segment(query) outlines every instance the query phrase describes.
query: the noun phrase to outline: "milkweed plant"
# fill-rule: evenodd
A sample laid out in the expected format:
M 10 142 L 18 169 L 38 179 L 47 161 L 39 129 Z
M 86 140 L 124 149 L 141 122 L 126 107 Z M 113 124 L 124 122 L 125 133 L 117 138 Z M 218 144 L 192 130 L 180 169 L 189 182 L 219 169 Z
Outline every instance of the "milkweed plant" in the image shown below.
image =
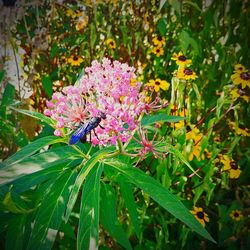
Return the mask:
M 54 128 L 54 135 L 39 139 L 28 145 L 4 162 L 4 166 L 1 170 L 1 182 L 10 187 L 9 196 L 18 185 L 18 192 L 23 191 L 43 181 L 47 180 L 46 196 L 39 206 L 34 220 L 34 224 L 28 244 L 27 249 L 52 244 L 56 236 L 55 232 L 51 237 L 51 230 L 58 230 L 61 225 L 69 220 L 81 188 L 82 196 L 80 210 L 77 245 L 78 249 L 95 249 L 98 245 L 99 217 L 101 199 L 109 200 L 109 195 L 113 195 L 107 186 L 108 181 L 102 182 L 103 176 L 112 176 L 124 188 L 129 185 L 129 195 L 126 190 L 121 191 L 125 198 L 130 213 L 134 216 L 132 221 L 139 237 L 137 213 L 131 197 L 126 197 L 133 194 L 130 183 L 141 189 L 168 211 L 186 224 L 199 234 L 208 239 L 215 241 L 176 196 L 172 194 L 156 180 L 140 170 L 138 160 L 144 160 L 149 154 L 164 161 L 168 154 L 178 154 L 182 162 L 192 169 L 181 153 L 148 126 L 160 121 L 169 122 L 183 120 L 183 117 L 164 115 L 151 115 L 151 112 L 166 108 L 169 104 L 158 96 L 147 95 L 149 86 L 142 87 L 142 83 L 136 80 L 135 67 L 130 67 L 126 64 L 104 58 L 101 62 L 93 61 L 90 67 L 86 68 L 84 73 L 78 80 L 76 85 L 64 87 L 62 91 L 53 93 L 51 100 L 47 101 L 47 107 L 43 113 L 50 118 L 34 112 L 26 112 L 45 121 Z M 105 114 L 105 118 L 100 121 L 100 126 L 90 130 L 85 136 L 89 137 L 89 144 L 79 143 L 75 145 L 67 145 L 70 137 L 78 127 L 89 123 L 90 119 L 101 113 Z M 119 237 L 125 237 L 125 232 L 121 231 L 118 236 L 114 231 L 114 237 L 126 248 L 131 249 L 129 241 L 119 241 Z M 117 225 L 110 225 L 106 221 L 108 217 L 114 215 L 105 215 L 104 226 L 110 230 Z M 60 143 L 61 147 L 50 147 L 45 152 L 40 151 L 44 146 Z M 101 185 L 108 192 L 100 197 L 100 189 Z M 42 216 L 46 212 L 48 217 Z M 22 168 L 17 169 L 22 164 Z M 48 178 L 53 178 L 49 182 Z M 13 187 L 10 183 L 14 183 Z

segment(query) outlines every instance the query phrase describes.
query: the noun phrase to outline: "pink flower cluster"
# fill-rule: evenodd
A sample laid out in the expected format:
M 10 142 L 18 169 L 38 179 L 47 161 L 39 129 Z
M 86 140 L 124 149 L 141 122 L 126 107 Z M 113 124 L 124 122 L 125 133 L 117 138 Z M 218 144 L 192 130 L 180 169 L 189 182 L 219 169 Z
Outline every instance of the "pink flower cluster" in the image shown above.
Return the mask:
M 91 67 L 85 68 L 85 74 L 79 81 L 78 86 L 69 86 L 64 88 L 61 93 L 57 92 L 52 95 L 52 100 L 47 102 L 47 108 L 44 113 L 56 121 L 56 128 L 54 134 L 62 137 L 64 128 L 75 129 L 82 123 L 86 123 L 90 118 L 98 116 L 101 111 L 106 115 L 106 120 L 103 119 L 100 124 L 104 129 L 98 127 L 95 129 L 98 139 L 92 132 L 92 144 L 99 144 L 104 145 L 111 144 L 115 144 L 118 139 L 122 142 L 127 142 L 131 135 L 131 131 L 135 129 L 138 117 L 145 108 L 144 100 L 145 96 L 139 92 L 142 83 L 136 81 L 135 68 L 131 67 L 124 63 L 117 61 L 112 62 L 105 57 L 100 64 L 97 60 L 93 61 Z

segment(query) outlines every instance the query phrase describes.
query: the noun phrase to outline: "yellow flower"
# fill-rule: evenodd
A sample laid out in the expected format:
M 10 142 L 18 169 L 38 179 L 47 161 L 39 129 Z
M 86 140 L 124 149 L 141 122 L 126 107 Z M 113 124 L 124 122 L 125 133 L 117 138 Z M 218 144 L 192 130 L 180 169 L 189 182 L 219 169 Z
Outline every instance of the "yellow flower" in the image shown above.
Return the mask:
M 182 120 L 181 121 L 173 123 L 172 122 L 170 126 L 176 129 L 177 130 L 185 126 L 185 122 L 186 121 Z M 175 113 L 176 117 L 177 116 L 183 117 L 188 116 L 187 111 L 187 109 L 185 113 L 184 112 L 184 108 L 183 110 L 177 113 L 177 114 Z M 175 112 L 175 108 L 174 111 Z
M 231 121 L 229 121 L 229 127 L 234 130 L 237 135 L 239 135 L 246 136 L 246 137 L 250 136 L 250 133 L 248 128 L 241 128 L 237 127 L 236 123 Z
M 131 78 L 130 81 L 130 85 L 134 87 L 135 85 L 136 87 L 137 82 L 138 81 L 134 78 Z
M 196 127 L 190 131 L 186 134 L 186 140 L 190 140 L 191 139 L 193 140 L 195 144 L 201 141 L 202 137 L 202 134 L 201 134 L 199 129 Z
M 188 65 L 192 63 L 192 60 L 186 58 L 182 52 L 179 52 L 177 55 L 175 52 L 171 58 L 173 60 L 175 60 L 177 65 L 183 66 Z
M 209 218 L 207 214 L 205 213 L 201 207 L 198 207 L 194 206 L 194 208 L 191 212 L 195 217 L 202 225 L 204 227 L 206 222 L 209 222 Z
M 208 149 L 203 150 L 206 152 L 206 155 L 208 159 L 210 159 L 212 155 L 211 151 L 210 153 Z
M 112 49 L 115 49 L 116 47 L 116 42 L 112 39 L 110 38 L 106 40 L 106 44 Z
M 83 58 L 81 56 L 73 55 L 68 59 L 68 63 L 72 64 L 70 65 L 73 66 L 81 66 L 79 65 L 83 62 Z
M 163 47 L 161 46 L 165 45 L 165 39 L 159 36 L 155 37 L 152 39 L 153 44 L 158 47 Z
M 249 137 L 250 135 L 249 130 L 246 128 L 242 129 L 244 128 L 237 128 L 236 130 L 236 134 L 239 135 L 246 136 L 244 137 Z
M 196 73 L 190 69 L 186 68 L 180 68 L 177 72 L 177 76 L 179 79 L 188 80 L 190 79 L 195 80 L 197 77 Z
M 221 161 L 224 166 L 223 168 L 225 172 L 226 171 L 229 172 L 229 176 L 231 179 L 235 179 L 239 178 L 239 177 L 241 173 L 240 167 L 236 164 L 236 162 L 232 160 L 226 155 L 224 155 L 221 160 Z
M 185 126 L 185 124 L 184 120 L 181 120 L 181 121 L 174 123 L 173 123 L 172 127 L 173 127 L 177 130 Z
M 234 67 L 234 72 L 240 72 L 240 73 L 245 71 L 246 70 L 244 66 L 240 64 L 236 64 Z
M 164 54 L 164 51 L 162 47 L 154 47 L 153 51 L 152 49 L 152 53 L 153 53 L 158 57 L 159 57 Z
M 167 81 L 163 80 L 161 80 L 158 78 L 155 80 L 151 80 L 153 79 L 149 80 L 149 82 L 145 85 L 150 86 L 152 86 L 153 87 L 155 92 L 159 92 L 161 88 L 163 90 L 168 90 L 170 85 Z
M 238 99 L 239 96 L 240 98 L 239 90 L 237 88 L 233 88 L 235 89 L 232 89 L 229 93 L 231 97 L 231 99 L 235 101 L 237 99 Z
M 66 11 L 66 15 L 72 17 L 74 15 L 74 11 L 71 9 L 67 9 Z
M 250 87 L 250 75 L 248 71 L 247 71 L 243 65 L 239 64 L 238 64 L 234 66 L 235 70 L 234 73 L 231 77 L 232 80 L 235 85 L 237 85 L 241 84 L 243 90 L 246 86 Z
M 79 10 L 74 11 L 71 9 L 67 9 L 66 11 L 66 15 L 74 19 L 80 17 L 82 14 L 83 13 Z
M 193 160 L 194 156 L 199 160 L 200 160 L 200 156 L 201 150 L 200 144 L 196 144 L 198 145 L 194 145 L 192 150 L 189 155 L 189 158 L 188 156 L 189 161 L 192 161 Z M 204 159 L 204 154 L 202 154 L 201 159 Z
M 240 97 L 247 102 L 249 102 L 249 96 L 243 95 Z
M 62 56 L 60 60 L 60 61 L 62 64 L 66 64 L 68 61 L 66 57 L 64 56 Z
M 239 210 L 233 210 L 230 214 L 230 216 L 233 220 L 238 221 L 240 221 L 243 217 L 243 215 L 241 211 Z

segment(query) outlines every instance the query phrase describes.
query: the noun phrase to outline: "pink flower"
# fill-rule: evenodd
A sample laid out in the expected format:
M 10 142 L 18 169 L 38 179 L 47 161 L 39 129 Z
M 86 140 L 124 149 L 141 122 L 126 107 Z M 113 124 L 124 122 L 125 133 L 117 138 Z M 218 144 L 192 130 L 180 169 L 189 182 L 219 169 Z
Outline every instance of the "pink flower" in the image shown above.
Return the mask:
M 62 131 L 59 129 L 57 129 L 54 131 L 54 135 L 57 136 L 62 136 Z
M 50 102 L 47 102 L 47 108 L 45 114 L 56 120 L 56 126 L 55 135 L 62 136 L 58 129 L 67 128 L 71 130 L 75 129 L 82 123 L 86 123 L 93 117 L 97 117 L 100 112 L 106 113 L 106 119 L 102 119 L 100 124 L 104 129 L 98 127 L 94 130 L 98 136 L 98 139 L 93 132 L 91 140 L 92 144 L 97 145 L 116 144 L 116 141 L 127 142 L 131 136 L 131 131 L 135 129 L 138 124 L 137 120 L 139 115 L 143 112 L 145 107 L 144 100 L 144 96 L 140 94 L 141 83 L 136 81 L 135 68 L 130 67 L 126 64 L 115 61 L 111 62 L 108 58 L 104 58 L 101 62 L 93 61 L 90 67 L 85 68 L 85 73 L 79 81 L 79 86 L 72 86 L 64 87 L 61 93 L 54 93 Z

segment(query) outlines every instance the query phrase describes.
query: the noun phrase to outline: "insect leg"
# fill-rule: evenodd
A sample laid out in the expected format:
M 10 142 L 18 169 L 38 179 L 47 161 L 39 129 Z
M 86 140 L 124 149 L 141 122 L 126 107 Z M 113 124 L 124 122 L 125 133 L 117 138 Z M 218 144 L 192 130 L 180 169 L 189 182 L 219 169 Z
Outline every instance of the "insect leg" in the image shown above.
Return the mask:
M 102 129 L 106 129 L 101 125 L 99 123 L 99 125 Z
M 90 144 L 92 140 L 92 135 L 91 130 L 89 134 L 90 134 L 90 142 L 89 140 Z
M 93 131 L 98 140 L 100 141 L 95 131 L 95 129 L 93 129 Z

